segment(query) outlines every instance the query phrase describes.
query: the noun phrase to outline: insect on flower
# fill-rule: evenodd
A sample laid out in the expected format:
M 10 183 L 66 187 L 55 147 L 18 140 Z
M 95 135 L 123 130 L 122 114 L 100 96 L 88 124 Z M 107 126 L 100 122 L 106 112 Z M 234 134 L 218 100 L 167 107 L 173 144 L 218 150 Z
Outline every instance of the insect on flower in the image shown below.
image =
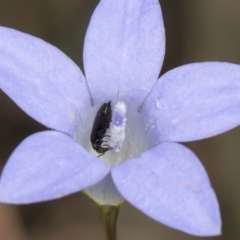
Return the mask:
M 105 152 L 111 149 L 112 149 L 109 145 L 105 143 L 106 141 L 102 139 L 107 136 L 109 136 L 105 134 L 110 125 L 111 119 L 112 121 L 112 116 L 111 101 L 108 102 L 103 104 L 102 105 L 99 109 L 95 118 L 94 121 L 90 138 L 93 149 L 99 153 L 101 154 L 97 157 L 99 157 L 105 154 Z

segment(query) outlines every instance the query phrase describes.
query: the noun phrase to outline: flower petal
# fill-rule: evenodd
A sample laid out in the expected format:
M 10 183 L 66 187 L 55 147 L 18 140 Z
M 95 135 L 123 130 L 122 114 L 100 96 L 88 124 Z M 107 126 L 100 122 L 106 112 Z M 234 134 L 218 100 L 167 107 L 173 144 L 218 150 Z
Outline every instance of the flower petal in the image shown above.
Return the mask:
M 188 148 L 176 143 L 162 143 L 136 158 L 127 161 L 117 166 L 112 169 L 112 177 L 119 191 L 125 199 L 152 218 L 166 225 L 191 234 L 201 236 L 207 236 L 216 235 L 220 233 L 221 220 L 220 220 L 218 204 L 213 190 L 210 185 L 207 175 L 203 167 L 195 155 Z
M 211 137 L 229 130 L 239 125 L 240 121 L 240 65 L 227 63 L 209 62 L 205 63 L 199 63 L 191 64 L 180 67 L 168 72 L 161 77 L 145 102 L 142 111 L 142 115 L 145 119 L 148 129 L 146 132 L 151 142 L 151 147 L 159 142 L 164 141 L 191 141 Z
M 44 41 L 30 35 L 8 28 L 0 27 L 0 88 L 20 107 L 28 114 L 36 120 L 45 125 L 51 128 L 65 132 L 69 134 L 73 133 L 77 124 L 79 111 L 83 105 L 89 104 L 89 97 L 84 76 L 78 66 L 73 62 L 62 52 Z
M 105 177 L 109 171 L 109 166 L 96 158 L 86 151 L 71 138 L 65 134 L 53 131 L 46 131 L 44 132 L 36 133 L 25 139 L 16 149 L 10 157 L 2 173 L 0 185 L 0 201 L 2 202 L 20 204 L 30 203 L 54 199 L 76 192 L 95 184 Z
M 121 95 L 124 91 L 132 89 L 142 89 L 149 90 L 157 79 L 163 60 L 165 49 L 165 34 L 160 6 L 158 0 L 150 0 L 146 1 L 138 0 L 123 0 L 119 1 L 111 0 L 101 0 L 93 15 L 86 35 L 84 49 L 84 63 L 85 71 L 92 95 L 96 101 L 96 96 L 101 97 L 102 102 L 110 99 L 109 96 Z

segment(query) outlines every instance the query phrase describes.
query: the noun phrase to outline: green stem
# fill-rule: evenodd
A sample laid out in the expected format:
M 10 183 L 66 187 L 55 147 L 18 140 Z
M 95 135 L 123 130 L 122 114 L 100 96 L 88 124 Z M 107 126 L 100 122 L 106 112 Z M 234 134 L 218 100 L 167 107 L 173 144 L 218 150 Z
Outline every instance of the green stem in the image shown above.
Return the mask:
M 119 211 L 119 206 L 105 205 L 98 205 L 98 208 L 100 216 L 102 220 L 103 225 L 105 229 L 106 236 L 106 240 L 117 240 L 116 233 L 116 227 L 117 219 Z

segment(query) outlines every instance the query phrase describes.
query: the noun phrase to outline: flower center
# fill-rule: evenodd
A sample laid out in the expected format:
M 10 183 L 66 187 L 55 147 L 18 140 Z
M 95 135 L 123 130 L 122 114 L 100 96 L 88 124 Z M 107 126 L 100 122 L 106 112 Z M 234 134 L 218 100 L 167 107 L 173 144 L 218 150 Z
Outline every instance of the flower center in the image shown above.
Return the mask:
M 85 116 L 81 116 L 81 128 L 75 140 L 88 151 L 94 155 L 112 166 L 134 157 L 143 152 L 146 148 L 146 144 L 144 134 L 144 129 L 142 126 L 140 115 L 129 99 L 127 102 L 120 101 L 113 105 L 112 102 L 106 102 L 99 106 L 92 107 L 91 111 L 87 110 Z

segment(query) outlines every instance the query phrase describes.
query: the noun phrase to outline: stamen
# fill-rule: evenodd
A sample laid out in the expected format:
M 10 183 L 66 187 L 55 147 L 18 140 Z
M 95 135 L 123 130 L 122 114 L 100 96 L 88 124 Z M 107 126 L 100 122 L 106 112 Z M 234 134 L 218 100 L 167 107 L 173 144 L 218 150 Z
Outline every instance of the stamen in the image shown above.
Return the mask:
M 108 142 L 109 146 L 116 152 L 119 152 L 125 138 L 125 132 L 127 117 L 126 119 L 127 108 L 124 102 L 118 102 L 115 106 L 113 112 L 112 122 L 110 123 L 110 127 L 109 132 L 110 138 Z

